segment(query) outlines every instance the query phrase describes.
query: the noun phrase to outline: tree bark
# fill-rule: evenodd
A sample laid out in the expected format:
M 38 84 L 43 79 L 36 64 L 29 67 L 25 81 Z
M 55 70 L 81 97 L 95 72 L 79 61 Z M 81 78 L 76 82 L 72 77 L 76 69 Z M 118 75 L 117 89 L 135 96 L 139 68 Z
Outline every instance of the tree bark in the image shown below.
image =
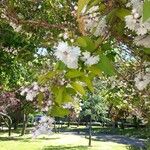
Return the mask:
M 15 118 L 13 121 L 13 125 L 12 123 L 14 130 L 17 130 L 18 126 L 18 119 Z
M 90 115 L 89 129 L 89 142 L 88 146 L 91 146 L 91 142 L 92 138 L 91 140 L 92 136 L 92 120 Z
M 69 129 L 70 126 L 70 117 L 68 117 L 68 122 L 67 125 Z
M 25 133 L 28 122 L 28 115 L 26 114 L 24 114 L 23 119 L 23 125 L 21 135 L 22 137 Z
M 126 128 L 124 127 L 125 119 L 121 119 L 121 129 L 122 129 Z
M 56 120 L 54 123 L 54 132 L 56 133 L 57 132 L 56 125 Z
M 80 123 L 80 119 L 78 117 L 77 123 L 77 127 L 79 127 Z

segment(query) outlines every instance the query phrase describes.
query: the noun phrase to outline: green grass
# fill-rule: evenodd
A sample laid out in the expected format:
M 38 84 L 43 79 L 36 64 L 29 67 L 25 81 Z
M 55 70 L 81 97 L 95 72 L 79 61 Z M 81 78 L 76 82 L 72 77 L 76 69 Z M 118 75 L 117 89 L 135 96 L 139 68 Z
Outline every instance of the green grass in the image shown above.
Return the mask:
M 23 137 L 19 137 L 18 133 L 13 133 L 11 137 L 9 138 L 7 134 L 8 133 L 2 132 L 4 133 L 0 133 L 0 150 L 128 150 L 128 146 L 126 145 L 105 141 L 107 142 L 97 141 L 92 141 L 92 147 L 87 147 L 88 141 L 89 140 L 85 138 L 77 135 L 71 135 L 55 134 L 48 136 L 41 136 L 36 139 L 31 139 L 31 135 L 30 134 L 26 135 Z

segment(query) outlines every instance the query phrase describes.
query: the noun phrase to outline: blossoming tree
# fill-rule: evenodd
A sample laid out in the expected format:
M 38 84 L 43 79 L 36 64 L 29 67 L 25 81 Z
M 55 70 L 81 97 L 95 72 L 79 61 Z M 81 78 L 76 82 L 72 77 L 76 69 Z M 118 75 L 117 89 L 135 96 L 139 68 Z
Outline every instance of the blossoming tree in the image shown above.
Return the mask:
M 69 113 L 68 109 L 63 107 L 67 103 L 72 101 L 78 95 L 85 95 L 87 91 L 93 92 L 94 90 L 92 82 L 95 77 L 105 75 L 110 76 L 120 73 L 117 64 L 117 57 L 119 56 L 118 49 L 121 50 L 121 55 L 124 54 L 130 58 L 134 54 L 135 61 L 140 60 L 141 64 L 139 68 L 137 68 L 137 77 L 134 79 L 139 91 L 147 88 L 150 81 L 150 71 L 143 69 L 143 63 L 149 61 L 150 47 L 150 13 L 149 15 L 150 4 L 150 0 L 108 0 L 69 0 L 65 1 L 57 0 L 50 0 L 40 1 L 34 0 L 24 1 L 20 0 L 6 1 L 0 1 L 1 25 L 1 30 L 4 35 L 1 39 L 1 50 L 10 55 L 11 57 L 16 58 L 18 63 L 32 61 L 41 54 L 49 58 L 49 68 L 41 71 L 37 81 L 40 86 L 46 86 L 52 96 L 51 104 L 47 112 L 52 116 L 64 116 Z M 26 98 L 31 100 L 39 94 L 39 92 L 35 92 L 28 90 Z M 40 101 L 44 101 L 44 97 L 42 93 L 40 93 Z M 14 35 L 13 37 L 7 35 Z

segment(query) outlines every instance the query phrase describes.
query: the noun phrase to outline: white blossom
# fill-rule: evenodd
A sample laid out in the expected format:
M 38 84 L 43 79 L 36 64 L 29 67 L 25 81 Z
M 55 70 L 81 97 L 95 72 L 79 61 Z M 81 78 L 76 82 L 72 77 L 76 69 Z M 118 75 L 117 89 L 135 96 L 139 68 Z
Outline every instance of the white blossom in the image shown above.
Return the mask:
M 77 10 L 78 8 L 78 6 L 74 6 L 74 10 Z
M 71 102 L 69 103 L 65 103 L 63 106 L 63 108 L 67 109 L 71 109 L 73 106 Z
M 136 30 L 137 35 L 145 35 L 146 34 L 148 30 L 147 29 L 144 25 L 145 24 L 140 24 L 138 28 Z
M 42 92 L 46 91 L 45 90 L 45 88 L 41 87 L 40 90 Z
M 132 5 L 132 10 L 131 15 L 129 15 L 125 17 L 126 27 L 131 30 L 136 32 L 137 35 L 145 35 L 149 32 L 147 31 L 150 31 L 150 24 L 149 20 L 144 22 L 143 21 L 142 14 L 143 16 L 143 1 L 139 0 L 131 0 L 129 4 L 130 4 L 131 7 Z
M 82 55 L 84 55 L 80 58 L 84 61 L 85 61 L 90 58 L 91 55 L 90 52 L 83 52 Z
M 44 106 L 41 110 L 41 111 L 46 112 L 50 109 L 49 108 L 47 105 L 45 108 Z
M 94 33 L 95 36 L 100 36 L 98 35 L 104 36 L 106 34 L 107 28 L 106 30 L 107 26 L 106 21 L 106 17 L 104 17 L 99 20 L 101 21 L 99 21 Z
M 99 61 L 99 56 L 91 56 L 90 52 L 83 52 L 82 55 L 84 55 L 80 58 L 84 61 L 85 65 L 86 65 L 90 66 L 98 63 Z
M 64 33 L 63 36 L 64 41 L 65 40 L 68 39 L 69 35 L 68 37 L 68 33 Z
M 150 73 L 147 73 L 143 75 L 144 74 L 139 73 L 139 75 L 138 73 L 134 80 L 135 81 L 135 85 L 137 88 L 137 89 L 141 91 L 145 89 L 150 82 Z
M 147 48 L 150 48 L 150 35 L 146 35 L 148 36 L 139 36 L 135 37 L 134 42 L 137 46 L 143 46 Z
M 38 90 L 39 88 L 38 84 L 36 83 L 38 82 L 35 82 L 31 85 L 33 85 L 33 90 Z
M 68 68 L 70 68 L 77 69 L 78 67 L 78 59 L 80 55 L 81 51 L 80 53 L 80 48 L 78 47 L 73 46 L 69 46 L 67 42 L 59 42 L 58 45 L 55 50 L 54 55 L 60 60 L 66 64 Z
M 10 26 L 15 30 L 13 31 L 19 32 L 22 28 L 22 26 L 20 25 L 16 25 L 15 23 L 11 22 L 9 22 Z
M 135 9 L 137 13 L 142 14 L 143 8 L 143 4 L 142 0 L 131 0 L 131 4 L 134 11 Z
M 104 36 L 107 31 L 106 16 L 104 16 L 102 17 L 99 12 L 99 10 L 98 12 L 99 8 L 98 6 L 94 6 L 90 8 L 90 9 L 86 11 L 86 8 L 88 7 L 85 6 L 82 11 L 81 13 L 84 14 L 83 21 L 85 30 L 91 33 L 96 36 Z
M 34 129 L 32 133 L 32 137 L 35 138 L 40 135 L 43 134 L 48 134 L 48 135 L 52 133 L 52 131 L 54 119 L 46 116 L 45 116 L 41 117 L 41 118 L 39 122 L 39 125 Z
M 134 15 L 129 15 L 125 17 L 126 27 L 129 29 L 134 31 L 136 26 L 136 19 L 132 16 Z
M 70 39 L 70 40 L 73 44 L 74 40 L 74 39 Z
M 40 5 L 39 4 L 38 9 L 41 9 L 42 7 L 42 5 Z
M 20 95 L 24 96 L 26 92 L 28 92 L 29 89 L 28 88 L 24 88 L 24 90 L 23 88 L 20 94 Z
M 28 91 L 26 96 L 26 100 L 30 101 L 34 101 L 32 100 L 37 96 L 37 92 L 32 90 Z

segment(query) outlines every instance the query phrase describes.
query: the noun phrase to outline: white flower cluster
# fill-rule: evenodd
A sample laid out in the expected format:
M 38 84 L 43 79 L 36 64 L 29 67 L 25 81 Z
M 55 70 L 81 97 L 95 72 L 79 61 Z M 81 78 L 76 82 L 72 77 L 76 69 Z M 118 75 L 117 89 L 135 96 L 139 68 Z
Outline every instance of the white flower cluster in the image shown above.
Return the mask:
M 20 32 L 22 28 L 22 26 L 20 25 L 16 25 L 15 23 L 11 22 L 9 22 L 10 26 L 14 29 L 15 32 Z
M 39 122 L 39 125 L 34 129 L 32 133 L 32 137 L 35 138 L 40 135 L 45 134 L 49 134 L 47 135 L 52 134 L 52 132 L 54 120 L 53 118 L 45 116 L 44 116 L 42 117 L 41 118 Z
M 38 82 L 33 82 L 32 85 L 25 88 L 22 88 L 20 95 L 25 96 L 25 97 L 27 101 L 31 101 L 35 106 L 36 109 L 40 109 L 42 111 L 47 112 L 52 104 L 51 95 L 48 91 L 49 90 L 45 87 L 41 87 L 36 83 Z M 38 103 L 37 97 L 40 92 L 42 92 L 44 95 L 45 96 L 44 99 L 40 105 Z
M 98 12 L 99 8 L 98 6 L 94 6 L 92 7 L 86 12 L 85 13 L 86 7 L 82 10 L 82 13 L 85 15 L 83 21 L 84 19 L 85 29 L 85 30 L 90 32 L 97 37 L 101 35 L 102 36 L 104 36 L 107 32 L 106 16 L 102 16 L 104 17 L 100 16 L 100 14 Z
M 79 116 L 81 109 L 82 111 L 82 105 L 84 104 L 82 104 L 80 99 L 76 97 L 73 97 L 73 101 L 71 102 L 70 102 L 63 104 L 63 106 L 62 107 L 66 109 L 73 110 L 74 112 L 72 117 L 75 118 Z
M 73 108 L 73 104 L 70 102 L 66 103 L 62 106 L 64 107 L 62 108 L 69 109 Z
M 80 59 L 84 61 L 85 65 L 89 65 L 90 66 L 94 64 L 97 64 L 99 61 L 99 56 L 91 56 L 90 52 L 83 52 L 82 54 L 84 55 L 81 57 L 82 58 Z
M 140 74 L 137 74 L 137 75 L 134 80 L 135 82 L 135 86 L 136 86 L 138 90 L 142 91 L 143 90 L 147 87 L 150 82 L 150 73 L 149 72 L 145 74 L 138 73 Z
M 141 0 L 130 0 L 132 1 L 128 3 L 127 6 L 132 6 L 132 11 L 131 15 L 129 15 L 125 17 L 126 27 L 131 30 L 137 32 L 135 33 L 139 36 L 136 38 L 135 39 L 135 44 L 139 46 L 150 47 L 150 42 L 148 42 L 149 38 L 148 36 L 148 38 L 144 38 L 143 35 L 146 35 L 150 30 L 150 20 L 148 20 L 144 22 L 143 21 L 142 15 L 143 13 L 143 1 Z
M 4 47 L 6 48 L 2 48 L 2 50 L 8 53 L 10 53 L 14 55 L 17 55 L 19 50 L 19 49 L 10 48 Z
M 67 32 L 63 33 L 61 33 L 60 32 L 59 37 L 64 39 L 65 40 L 69 38 L 69 36 Z
M 139 36 L 135 37 L 134 41 L 137 46 L 144 46 L 146 48 L 150 48 L 150 35 L 145 35 L 147 36 L 143 35 L 145 36 Z
M 31 86 L 31 88 L 25 87 L 27 88 L 23 88 L 20 94 L 20 95 L 25 96 L 26 96 L 26 100 L 29 101 L 33 101 L 33 100 L 37 95 L 39 93 L 39 89 L 41 92 L 44 92 L 44 90 L 42 87 L 40 90 L 40 88 L 37 83 L 38 82 L 33 82 Z
M 59 42 L 57 47 L 55 47 L 54 55 L 65 64 L 66 64 L 68 68 L 75 69 L 79 68 L 78 67 L 78 63 L 80 56 L 81 56 L 81 60 L 85 61 L 85 65 L 89 65 L 90 66 L 94 64 L 97 64 L 99 60 L 99 57 L 97 56 L 90 56 L 92 55 L 88 52 L 84 52 L 81 54 L 81 52 L 80 48 L 76 46 L 77 47 L 73 46 L 69 46 L 67 42 Z
M 77 69 L 78 67 L 78 59 L 80 55 L 81 52 L 79 47 L 71 46 L 69 46 L 67 42 L 59 42 L 57 47 L 56 48 L 54 55 L 60 60 L 66 64 L 68 68 L 73 68 Z
M 10 20 L 7 16 L 6 14 L 6 10 L 2 10 L 1 18 L 3 18 L 4 20 L 4 18 L 8 21 L 9 25 L 13 28 L 15 32 L 20 32 L 22 28 L 22 26 L 15 23 L 11 21 Z

